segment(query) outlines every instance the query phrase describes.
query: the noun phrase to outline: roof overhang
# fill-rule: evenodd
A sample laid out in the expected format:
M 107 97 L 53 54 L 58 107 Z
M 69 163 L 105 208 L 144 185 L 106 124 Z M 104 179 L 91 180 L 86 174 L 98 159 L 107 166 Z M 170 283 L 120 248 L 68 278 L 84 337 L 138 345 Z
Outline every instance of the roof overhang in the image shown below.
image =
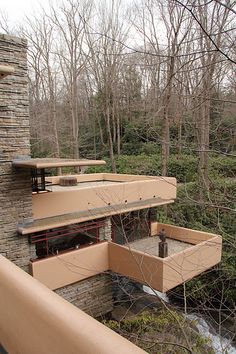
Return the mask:
M 32 158 L 28 159 L 17 159 L 12 161 L 12 165 L 15 167 L 23 168 L 36 169 L 53 168 L 64 167 L 71 167 L 90 166 L 104 165 L 107 163 L 103 160 L 95 160 L 79 159 L 81 160 L 74 159 L 70 159 L 50 158 Z
M 13 74 L 15 70 L 14 67 L 10 66 L 0 65 L 0 79 L 1 79 L 9 75 Z

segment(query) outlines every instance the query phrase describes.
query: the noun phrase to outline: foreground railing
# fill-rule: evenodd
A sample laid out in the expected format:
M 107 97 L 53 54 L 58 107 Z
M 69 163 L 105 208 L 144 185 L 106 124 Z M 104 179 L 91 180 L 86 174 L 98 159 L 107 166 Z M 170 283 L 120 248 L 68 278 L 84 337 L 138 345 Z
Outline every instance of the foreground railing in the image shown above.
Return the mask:
M 2 256 L 0 256 L 0 342 L 9 354 L 68 354 L 99 353 L 103 354 L 128 353 L 145 353 L 145 352 L 103 325 L 74 306 L 53 292 Z

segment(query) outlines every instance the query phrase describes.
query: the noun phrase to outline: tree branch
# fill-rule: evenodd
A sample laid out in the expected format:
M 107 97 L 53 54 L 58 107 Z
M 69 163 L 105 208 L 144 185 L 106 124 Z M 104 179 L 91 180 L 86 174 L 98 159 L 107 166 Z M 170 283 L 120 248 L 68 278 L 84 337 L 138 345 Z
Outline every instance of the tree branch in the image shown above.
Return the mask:
M 231 62 L 235 64 L 236 64 L 236 61 L 230 57 L 225 52 L 220 49 L 216 43 L 209 34 L 200 21 L 196 16 L 192 10 L 186 5 L 180 1 L 178 0 L 174 0 L 175 2 L 186 9 L 191 15 L 197 23 L 203 32 L 209 39 L 216 49 L 219 52 L 223 55 Z

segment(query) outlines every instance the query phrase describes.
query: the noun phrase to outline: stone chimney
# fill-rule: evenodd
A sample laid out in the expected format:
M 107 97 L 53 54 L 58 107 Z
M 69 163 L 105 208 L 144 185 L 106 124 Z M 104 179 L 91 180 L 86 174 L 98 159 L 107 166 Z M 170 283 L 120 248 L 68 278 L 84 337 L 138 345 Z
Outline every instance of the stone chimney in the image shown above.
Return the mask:
M 0 34 L 0 66 L 5 67 L 9 66 L 14 68 L 14 72 L 0 78 L 0 253 L 28 272 L 29 259 L 33 256 L 31 246 L 26 238 L 17 234 L 16 229 L 17 224 L 24 222 L 32 217 L 32 199 L 30 171 L 20 169 L 17 170 L 12 167 L 12 160 L 20 156 L 30 156 L 30 150 L 29 108 L 28 88 L 27 59 L 27 42 L 23 39 Z

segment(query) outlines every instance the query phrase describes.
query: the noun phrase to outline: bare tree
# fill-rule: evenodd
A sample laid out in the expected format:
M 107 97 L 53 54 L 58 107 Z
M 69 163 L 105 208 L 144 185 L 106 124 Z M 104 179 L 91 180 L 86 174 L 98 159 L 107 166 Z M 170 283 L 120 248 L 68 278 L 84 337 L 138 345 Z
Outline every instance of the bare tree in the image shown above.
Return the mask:
M 29 43 L 29 61 L 31 73 L 31 90 L 30 95 L 34 101 L 34 105 L 37 111 L 34 110 L 35 120 L 32 125 L 33 135 L 37 133 L 37 129 L 40 129 L 40 121 L 41 109 L 43 109 L 47 117 L 46 126 L 43 133 L 48 136 L 48 126 L 50 127 L 51 133 L 47 140 L 51 146 L 53 157 L 60 157 L 60 150 L 57 118 L 56 105 L 56 97 L 58 88 L 57 85 L 58 69 L 55 60 L 55 56 L 53 52 L 55 37 L 54 28 L 44 15 L 40 20 L 36 17 L 32 19 L 27 18 L 27 27 L 21 29 L 22 35 L 28 39 Z M 39 104 L 43 101 L 43 105 Z
M 199 154 L 199 171 L 200 183 L 202 183 L 206 190 L 209 191 L 209 144 L 210 126 L 211 100 L 214 87 L 216 85 L 215 76 L 217 68 L 217 63 L 220 59 L 219 57 L 220 53 L 214 50 L 212 42 L 206 34 L 200 30 L 198 31 L 199 37 L 199 49 L 202 54 L 200 60 L 200 62 L 202 69 L 199 76 L 195 93 L 198 96 L 196 100 L 197 104 L 196 108 L 197 112 L 196 118 L 198 123 L 196 124 Z M 207 29 L 208 33 L 217 33 L 213 42 L 220 48 L 223 38 L 223 30 L 230 20 L 229 17 L 229 11 L 226 7 L 222 9 L 217 2 L 213 5 L 205 3 L 204 6 L 200 6 L 200 2 L 196 1 L 196 9 L 199 20 L 203 25 L 205 29 Z
M 123 63 L 122 62 L 122 54 L 124 47 L 124 43 L 127 32 L 120 20 L 120 2 L 116 2 L 112 0 L 110 8 L 100 7 L 100 21 L 98 25 L 98 31 L 95 33 L 92 27 L 88 26 L 87 30 L 88 46 L 89 44 L 91 54 L 89 60 L 91 64 L 91 71 L 96 83 L 96 88 L 100 106 L 101 113 L 105 121 L 106 130 L 108 137 L 109 153 L 111 160 L 113 173 L 116 169 L 114 154 L 114 144 L 117 144 L 118 155 L 120 153 L 121 135 L 120 137 L 121 131 L 119 109 L 118 105 L 119 101 L 119 93 L 118 84 L 120 81 L 120 74 Z M 101 128 L 101 122 L 99 124 Z
M 57 9 L 51 6 L 51 12 L 50 19 L 56 27 L 57 31 L 57 40 L 58 44 L 56 50 L 60 65 L 61 70 L 66 88 L 69 107 L 71 124 L 73 157 L 78 159 L 79 155 L 79 119 L 78 98 L 79 76 L 82 70 L 84 69 L 88 52 L 88 48 L 84 41 L 84 23 L 87 22 L 91 14 L 92 2 L 88 1 L 80 4 L 72 0 L 68 0 L 67 5 L 62 5 Z

